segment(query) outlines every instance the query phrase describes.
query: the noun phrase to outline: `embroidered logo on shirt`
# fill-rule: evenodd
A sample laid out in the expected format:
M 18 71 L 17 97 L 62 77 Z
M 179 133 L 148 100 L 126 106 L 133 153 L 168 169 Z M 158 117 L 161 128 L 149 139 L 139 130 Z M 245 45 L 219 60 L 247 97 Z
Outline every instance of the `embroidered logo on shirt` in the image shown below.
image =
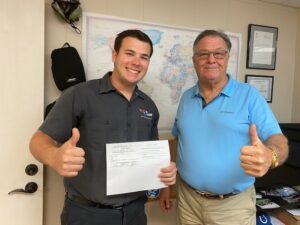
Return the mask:
M 141 116 L 142 118 L 151 119 L 152 119 L 153 114 L 149 112 L 145 109 L 140 108 L 139 111 L 142 115 Z
M 221 113 L 229 114 L 233 114 L 235 112 L 223 110 L 222 109 Z

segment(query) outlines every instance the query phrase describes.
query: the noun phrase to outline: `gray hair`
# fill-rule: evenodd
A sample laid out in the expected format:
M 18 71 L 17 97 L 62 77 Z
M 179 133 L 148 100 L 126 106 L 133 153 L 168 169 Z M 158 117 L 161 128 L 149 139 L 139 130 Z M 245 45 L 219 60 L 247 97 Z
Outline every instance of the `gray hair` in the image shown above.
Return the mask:
M 209 36 L 218 37 L 222 38 L 226 44 L 229 52 L 231 50 L 232 45 L 230 40 L 227 34 L 226 35 L 223 31 L 213 30 L 205 30 L 201 32 L 196 38 L 193 45 L 193 49 L 198 43 L 198 42 L 204 38 Z

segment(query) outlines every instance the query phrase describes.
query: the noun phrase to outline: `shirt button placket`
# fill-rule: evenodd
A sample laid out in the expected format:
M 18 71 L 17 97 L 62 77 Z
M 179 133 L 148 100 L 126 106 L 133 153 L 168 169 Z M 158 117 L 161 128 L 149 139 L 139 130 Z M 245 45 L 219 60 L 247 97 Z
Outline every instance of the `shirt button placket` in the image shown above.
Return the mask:
M 130 138 L 131 131 L 130 133 L 131 125 L 130 119 L 131 111 L 131 103 L 129 102 L 127 106 L 127 119 L 126 117 L 127 121 L 127 128 L 126 126 L 127 132 L 127 140 L 131 139 Z

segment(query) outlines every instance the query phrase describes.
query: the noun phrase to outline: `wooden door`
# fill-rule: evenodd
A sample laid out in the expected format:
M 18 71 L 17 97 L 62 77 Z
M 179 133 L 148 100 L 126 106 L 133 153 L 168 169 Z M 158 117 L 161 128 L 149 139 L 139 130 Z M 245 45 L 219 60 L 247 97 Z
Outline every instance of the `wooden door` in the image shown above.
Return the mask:
M 0 220 L 0 224 L 6 225 L 10 224 L 17 225 L 42 225 L 43 203 L 43 167 L 31 155 L 29 151 L 28 144 L 31 136 L 43 119 L 44 79 L 44 0 L 0 0 L 0 122 L 1 126 L 0 131 L 0 150 L 1 154 L 0 173 L 0 209 L 1 215 Z M 37 172 L 33 165 L 25 173 L 25 168 L 31 164 L 37 166 Z M 37 191 L 33 190 L 37 184 Z M 14 190 L 14 193 L 7 194 Z

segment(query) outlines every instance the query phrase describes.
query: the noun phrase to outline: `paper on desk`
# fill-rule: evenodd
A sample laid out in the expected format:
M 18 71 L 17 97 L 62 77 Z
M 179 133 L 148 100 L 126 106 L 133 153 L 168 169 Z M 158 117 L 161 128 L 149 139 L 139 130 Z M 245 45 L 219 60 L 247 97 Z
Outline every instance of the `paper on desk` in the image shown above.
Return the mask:
M 286 211 L 295 216 L 300 216 L 300 209 L 286 209 Z
M 161 182 L 158 176 L 161 168 L 169 165 L 170 161 L 170 154 L 168 142 L 167 140 L 162 140 L 158 141 L 132 142 L 120 143 L 106 144 L 107 177 L 107 195 L 111 195 L 154 189 L 166 187 L 166 185 Z
M 280 206 L 274 202 L 273 202 L 269 199 L 265 199 L 267 198 L 263 199 L 262 198 L 260 199 L 256 199 L 256 205 L 263 209 L 279 208 Z

